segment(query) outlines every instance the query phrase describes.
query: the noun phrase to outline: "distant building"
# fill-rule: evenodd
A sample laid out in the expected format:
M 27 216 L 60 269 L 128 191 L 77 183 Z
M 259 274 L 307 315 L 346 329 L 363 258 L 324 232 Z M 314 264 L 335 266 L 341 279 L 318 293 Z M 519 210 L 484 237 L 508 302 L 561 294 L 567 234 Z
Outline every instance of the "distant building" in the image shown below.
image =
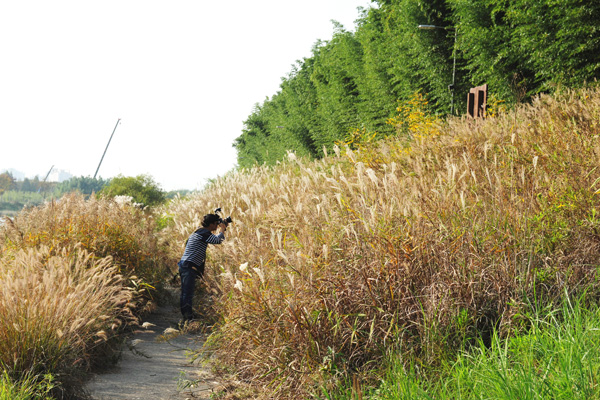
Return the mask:
M 48 176 L 46 180 L 48 182 L 57 182 L 59 183 L 70 179 L 74 176 L 72 174 L 64 170 L 53 169 Z M 33 179 L 34 177 L 28 177 L 22 172 L 12 168 L 7 169 L 0 169 L 0 174 L 6 172 L 10 173 L 16 181 L 22 181 L 26 178 Z M 41 175 L 36 175 L 41 182 L 44 178 L 46 174 L 39 174 Z
M 62 170 L 52 170 L 47 179 L 48 182 L 59 182 L 59 183 L 67 180 L 73 177 L 73 175 L 66 171 Z

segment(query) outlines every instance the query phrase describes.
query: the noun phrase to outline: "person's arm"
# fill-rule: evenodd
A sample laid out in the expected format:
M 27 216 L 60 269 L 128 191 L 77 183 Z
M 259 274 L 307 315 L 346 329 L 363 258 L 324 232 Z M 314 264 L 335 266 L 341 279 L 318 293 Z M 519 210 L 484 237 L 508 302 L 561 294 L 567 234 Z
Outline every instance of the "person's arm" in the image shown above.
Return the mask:
M 215 235 L 211 233 L 206 240 L 207 243 L 214 244 L 221 244 L 225 238 L 224 233 L 226 229 L 226 228 L 223 223 L 222 225 L 221 223 L 220 232 L 216 235 Z

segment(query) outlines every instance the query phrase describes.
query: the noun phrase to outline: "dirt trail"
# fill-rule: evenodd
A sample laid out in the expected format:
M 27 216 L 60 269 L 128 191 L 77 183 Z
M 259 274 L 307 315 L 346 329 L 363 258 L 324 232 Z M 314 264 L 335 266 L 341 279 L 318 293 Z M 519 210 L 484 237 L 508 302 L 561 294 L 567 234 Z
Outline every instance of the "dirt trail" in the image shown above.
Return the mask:
M 217 385 L 207 367 L 201 367 L 197 363 L 191 364 L 189 357 L 189 350 L 200 349 L 204 339 L 197 334 L 182 334 L 168 341 L 157 340 L 167 329 L 176 327 L 181 315 L 176 306 L 163 306 L 143 320 L 154 325 L 145 329 L 141 328 L 130 336 L 123 347 L 121 360 L 113 370 L 96 375 L 90 380 L 85 388 L 93 400 L 132 400 L 136 399 L 153 400 L 178 400 L 191 399 L 196 400 L 209 399 L 213 388 Z M 182 380 L 199 381 L 194 387 L 182 388 L 177 386 Z

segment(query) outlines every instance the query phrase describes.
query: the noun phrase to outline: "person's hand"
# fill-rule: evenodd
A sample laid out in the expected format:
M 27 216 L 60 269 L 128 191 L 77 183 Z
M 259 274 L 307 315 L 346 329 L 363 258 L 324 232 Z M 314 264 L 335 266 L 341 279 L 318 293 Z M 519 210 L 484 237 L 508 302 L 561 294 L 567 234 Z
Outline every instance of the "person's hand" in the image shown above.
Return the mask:
M 226 232 L 227 226 L 225 223 L 221 223 L 219 226 L 221 232 Z

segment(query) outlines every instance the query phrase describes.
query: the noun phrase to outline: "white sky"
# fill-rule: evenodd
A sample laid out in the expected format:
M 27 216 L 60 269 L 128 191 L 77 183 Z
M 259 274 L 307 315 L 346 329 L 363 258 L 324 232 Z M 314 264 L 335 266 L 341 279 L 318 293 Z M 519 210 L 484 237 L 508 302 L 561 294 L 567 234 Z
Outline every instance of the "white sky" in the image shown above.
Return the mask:
M 223 174 L 235 167 L 237 154 L 231 144 L 241 133 L 243 122 L 251 113 L 254 106 L 277 92 L 281 78 L 289 73 L 295 61 L 311 55 L 311 48 L 318 39 L 329 40 L 333 33 L 332 19 L 341 22 L 346 29 L 354 31 L 359 7 L 370 7 L 370 0 L 235 0 L 224 2 L 197 0 L 72 0 L 0 0 L 0 171 L 11 168 L 24 172 L 29 177 L 44 176 L 53 165 L 76 176 L 93 176 L 117 120 L 121 119 L 97 176 L 105 179 L 121 174 L 129 177 L 148 173 L 166 190 L 201 188 L 207 180 Z

